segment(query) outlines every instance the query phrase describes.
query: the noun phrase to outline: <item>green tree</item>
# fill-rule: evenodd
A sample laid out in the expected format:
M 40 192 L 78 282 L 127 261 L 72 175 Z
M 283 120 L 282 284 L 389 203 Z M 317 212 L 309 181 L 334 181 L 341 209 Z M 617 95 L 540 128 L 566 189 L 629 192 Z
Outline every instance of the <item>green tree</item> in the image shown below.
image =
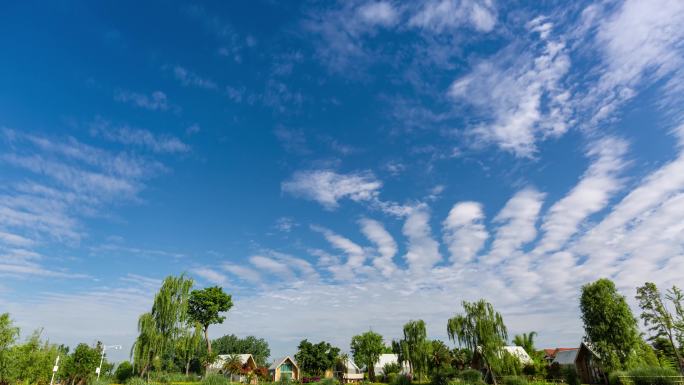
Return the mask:
M 664 303 L 662 295 L 655 284 L 647 281 L 643 286 L 637 288 L 637 293 L 636 298 L 642 311 L 641 318 L 651 334 L 651 341 L 661 338 L 666 339 L 670 344 L 675 357 L 675 360 L 681 373 L 684 369 L 682 365 L 682 358 L 676 343 L 677 334 L 676 325 L 676 319 L 670 312 Z
M 0 314 L 0 384 L 5 384 L 9 383 L 12 376 L 12 360 L 10 359 L 11 347 L 15 343 L 20 331 L 19 328 L 14 326 L 9 313 Z
M 211 341 L 208 336 L 208 329 L 210 325 L 223 323 L 226 317 L 220 314 L 230 310 L 233 305 L 231 296 L 225 293 L 221 287 L 216 286 L 198 290 L 193 290 L 190 295 L 188 310 L 188 314 L 191 320 L 198 323 L 203 326 L 208 355 L 212 355 Z
M 160 350 L 161 344 L 160 342 L 161 338 L 157 330 L 153 316 L 149 313 L 143 313 L 138 320 L 138 336 L 133 344 L 131 354 L 133 357 L 134 367 L 138 369 L 138 373 L 142 376 L 149 372 L 155 358 Z
M 114 375 L 116 379 L 119 384 L 125 384 L 129 378 L 133 377 L 133 368 L 132 364 L 128 361 L 122 361 L 117 367 Z
M 333 369 L 336 363 L 340 350 L 339 348 L 333 346 L 329 343 L 324 341 L 314 344 L 305 339 L 300 342 L 298 347 L 298 351 L 295 355 L 295 358 L 300 368 L 306 373 L 319 376 L 324 374 L 326 370 Z
M 366 366 L 370 380 L 373 382 L 375 381 L 375 373 L 374 368 L 384 350 L 385 346 L 381 335 L 372 331 L 369 331 L 359 335 L 353 336 L 351 342 L 351 349 L 353 358 L 356 365 L 360 367 Z
M 453 357 L 449 348 L 443 341 L 439 340 L 434 340 L 430 342 L 431 344 L 430 355 L 428 363 L 428 370 L 430 374 L 440 369 L 447 368 L 451 368 L 452 366 Z
M 403 326 L 403 339 L 400 343 L 409 364 L 411 372 L 417 374 L 420 379 L 425 375 L 428 368 L 428 360 L 430 353 L 431 344 L 427 340 L 426 326 L 423 320 L 410 321 Z
M 189 375 L 191 361 L 195 358 L 201 347 L 202 337 L 202 327 L 196 322 L 194 328 L 184 328 L 178 338 L 176 345 L 176 350 L 179 358 L 183 364 L 185 371 L 185 376 Z
M 36 330 L 27 339 L 25 343 L 13 346 L 11 358 L 14 369 L 14 377 L 15 381 L 20 381 L 31 384 L 46 384 L 50 381 L 51 370 L 54 362 L 59 352 L 57 347 L 41 340 L 41 330 Z
M 237 336 L 232 334 L 230 335 L 225 335 L 212 341 L 212 348 L 215 353 L 220 354 L 252 354 L 258 366 L 265 366 L 267 360 L 270 355 L 270 349 L 268 343 L 265 339 L 252 336 L 248 336 L 244 338 L 240 338 Z
M 81 343 L 74 349 L 73 353 L 68 356 L 63 365 L 65 374 L 71 385 L 82 385 L 95 375 L 95 369 L 100 363 L 101 350 L 97 347 L 91 347 L 84 343 Z
M 641 339 L 637 325 L 637 321 L 633 315 L 624 297 L 619 294 L 613 282 L 607 279 L 600 279 L 583 286 L 580 299 L 580 306 L 586 337 L 596 351 L 604 368 L 609 371 L 629 369 L 644 344 Z
M 514 336 L 513 343 L 514 345 L 522 347 L 531 357 L 536 354 L 536 350 L 534 344 L 534 339 L 537 334 L 535 331 L 528 333 L 524 333 Z
M 502 352 L 507 338 L 507 330 L 501 314 L 494 310 L 493 305 L 483 299 L 476 302 L 463 301 L 462 305 L 464 310 L 464 314 L 458 314 L 447 321 L 447 332 L 450 339 L 458 342 L 460 346 L 478 354 L 481 358 L 485 369 L 496 385 L 495 374 L 503 369 L 504 365 Z

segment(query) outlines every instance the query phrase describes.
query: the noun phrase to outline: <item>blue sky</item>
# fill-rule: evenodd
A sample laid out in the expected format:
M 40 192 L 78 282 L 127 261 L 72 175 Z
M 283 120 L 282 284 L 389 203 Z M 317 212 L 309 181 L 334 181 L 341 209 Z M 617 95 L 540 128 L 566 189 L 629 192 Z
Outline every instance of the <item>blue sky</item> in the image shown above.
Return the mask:
M 546 2 L 499 2 L 492 0 L 427 0 L 408 2 L 362 0 L 338 2 L 215 2 L 17 3 L 5 5 L 0 20 L 0 201 L 0 304 L 26 332 L 41 327 L 51 340 L 68 343 L 101 341 L 125 345 L 113 358 L 124 359 L 135 335 L 136 316 L 148 309 L 162 277 L 187 272 L 201 286 L 218 284 L 234 295 L 235 305 L 225 324 L 211 328 L 211 334 L 257 335 L 270 341 L 274 355 L 293 353 L 299 339 L 328 340 L 347 350 L 351 335 L 373 328 L 391 340 L 408 319 L 425 318 L 433 338 L 445 338 L 446 319 L 460 310 L 460 301 L 487 298 L 502 311 L 512 334 L 537 330 L 541 346 L 575 346 L 583 334 L 576 307 L 580 285 L 600 277 L 613 278 L 631 301 L 636 286 L 649 279 L 661 285 L 681 284 L 684 273 L 684 119 L 682 107 L 684 88 L 684 5 L 677 1 Z

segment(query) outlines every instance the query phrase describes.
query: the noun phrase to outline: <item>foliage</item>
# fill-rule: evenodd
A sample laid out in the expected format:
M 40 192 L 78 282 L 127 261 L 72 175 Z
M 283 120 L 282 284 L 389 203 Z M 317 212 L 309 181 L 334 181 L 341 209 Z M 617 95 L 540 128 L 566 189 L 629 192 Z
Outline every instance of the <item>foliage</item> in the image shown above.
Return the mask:
M 0 314 L 0 384 L 7 384 L 11 377 L 11 366 L 10 368 L 11 361 L 9 356 L 11 347 L 15 342 L 19 335 L 20 329 L 14 326 L 9 314 L 10 313 Z
M 418 375 L 418 378 L 422 378 L 426 374 L 428 367 L 428 361 L 430 354 L 431 345 L 427 338 L 426 327 L 423 320 L 410 321 L 403 326 L 403 338 L 400 342 L 401 349 L 404 354 L 403 355 L 409 363 L 412 375 L 414 373 Z
M 228 374 L 235 375 L 239 374 L 242 368 L 242 363 L 240 357 L 236 354 L 230 354 L 227 358 L 223 364 L 222 368 L 224 372 Z
M 125 384 L 128 385 L 147 385 L 147 382 L 143 379 L 142 378 L 137 376 L 133 376 L 127 380 Z
M 119 384 L 125 384 L 129 378 L 133 376 L 133 368 L 132 364 L 128 361 L 122 361 L 117 367 L 115 371 L 114 375 Z
M 634 365 L 634 356 L 638 354 L 641 341 L 636 321 L 624 297 L 618 293 L 614 283 L 607 279 L 600 279 L 583 286 L 580 301 L 580 307 L 587 339 L 592 343 L 593 348 L 596 352 L 603 367 L 608 371 L 624 369 Z
M 675 341 L 681 339 L 682 329 L 684 325 L 678 324 L 677 319 L 668 309 L 665 304 L 662 296 L 656 285 L 650 282 L 646 282 L 643 286 L 637 288 L 637 293 L 636 298 L 642 311 L 641 318 L 651 334 L 650 340 L 653 341 L 659 339 L 669 342 L 674 359 L 682 373 L 684 370 L 684 364 L 682 361 L 682 356 Z M 669 289 L 666 298 L 671 300 L 677 308 L 677 298 L 681 296 L 677 287 Z
M 633 369 L 628 372 L 629 378 L 633 383 L 635 385 L 675 385 L 676 383 L 675 379 L 679 376 L 678 372 L 674 370 L 657 367 L 645 367 L 643 368 Z
M 372 331 L 369 331 L 359 335 L 353 336 L 351 342 L 351 350 L 355 364 L 360 367 L 366 366 L 368 369 L 368 374 L 371 381 L 375 381 L 374 365 L 379 359 L 384 350 L 384 346 L 383 337 L 379 334 Z
M 318 376 L 313 376 L 311 377 L 302 377 L 301 383 L 317 383 L 321 381 L 321 378 Z
M 65 373 L 70 382 L 77 384 L 87 382 L 90 377 L 95 376 L 94 368 L 98 367 L 101 353 L 100 346 L 95 347 L 91 347 L 81 342 L 74 350 L 72 354 L 68 356 L 63 365 Z
M 428 362 L 428 371 L 431 375 L 436 371 L 446 368 L 452 368 L 452 364 L 453 358 L 452 353 L 448 346 L 442 341 L 438 340 L 432 340 L 431 343 L 430 352 Z
M 268 380 L 269 378 L 269 374 L 268 367 L 262 366 L 261 366 L 254 370 L 254 372 L 255 374 L 259 380 Z
M 495 311 L 494 307 L 483 299 L 476 302 L 472 302 L 463 301 L 464 314 L 459 314 L 448 320 L 447 327 L 447 331 L 450 339 L 456 341 L 461 345 L 474 352 L 478 350 L 478 353 L 483 359 L 486 368 L 494 372 L 498 372 L 502 369 L 503 363 L 501 357 L 501 352 L 507 338 L 507 330 L 501 314 Z
M 473 354 L 471 350 L 467 348 L 454 348 L 451 353 L 452 359 L 452 365 L 455 369 L 464 370 L 468 366 L 471 361 L 472 363 Z
M 338 356 L 340 352 L 339 348 L 333 346 L 329 343 L 324 341 L 314 344 L 305 339 L 300 342 L 298 347 L 298 351 L 295 355 L 295 359 L 302 370 L 306 373 L 321 376 L 326 370 L 334 368 Z
M 514 375 L 512 376 L 507 376 L 503 377 L 503 385 L 527 385 L 527 380 L 523 377 Z
M 211 341 L 208 337 L 208 327 L 212 324 L 222 324 L 226 317 L 220 314 L 226 312 L 233 306 L 232 297 L 224 292 L 222 288 L 218 286 L 214 286 L 199 290 L 193 290 L 190 294 L 190 298 L 188 304 L 188 315 L 191 320 L 203 326 L 208 353 L 212 354 Z
M 608 384 L 611 385 L 633 385 L 631 381 L 628 377 L 628 373 L 624 371 L 612 371 L 608 376 Z
M 528 333 L 524 333 L 520 335 L 515 335 L 513 342 L 514 345 L 522 347 L 530 356 L 535 355 L 536 351 L 534 344 L 534 339 L 537 334 L 535 331 Z
M 402 368 L 400 364 L 396 362 L 388 362 L 390 363 L 386 363 L 383 367 L 383 376 L 387 376 L 391 374 L 396 374 L 400 373 Z
M 182 328 L 176 341 L 176 346 L 177 358 L 182 362 L 185 369 L 185 376 L 189 375 L 190 367 L 192 360 L 196 358 L 201 346 L 202 338 L 202 332 L 201 325 L 195 323 L 193 328 Z
M 448 385 L 450 381 L 454 376 L 454 371 L 451 367 L 447 366 L 440 366 L 433 370 L 430 375 L 431 385 Z
M 339 383 L 336 379 L 332 378 L 326 378 L 321 381 L 320 382 L 321 385 L 338 385 Z
M 262 338 L 258 338 L 253 336 L 248 336 L 244 338 L 240 338 L 233 334 L 229 335 L 225 335 L 212 341 L 212 350 L 218 354 L 252 354 L 258 366 L 266 366 L 266 361 L 270 355 L 270 349 L 267 341 Z
M 479 382 L 483 380 L 482 375 L 482 374 L 479 370 L 471 369 L 467 369 L 460 371 L 457 375 L 457 377 L 463 380 L 464 382 L 469 383 L 475 383 Z
M 398 375 L 395 379 L 390 385 L 410 385 L 412 384 L 412 380 L 410 376 L 408 375 Z
M 204 385 L 229 385 L 229 382 L 227 378 L 221 375 L 215 374 L 209 374 L 202 379 L 201 384 Z
M 564 380 L 566 384 L 571 385 L 580 385 L 581 382 L 579 376 L 575 367 L 573 366 L 565 366 L 562 370 L 562 375 Z
M 52 367 L 57 356 L 60 352 L 59 348 L 40 339 L 40 330 L 33 333 L 26 341 L 25 343 L 13 346 L 9 358 L 14 381 L 20 380 L 34 384 L 45 384 L 49 383 L 52 371 Z

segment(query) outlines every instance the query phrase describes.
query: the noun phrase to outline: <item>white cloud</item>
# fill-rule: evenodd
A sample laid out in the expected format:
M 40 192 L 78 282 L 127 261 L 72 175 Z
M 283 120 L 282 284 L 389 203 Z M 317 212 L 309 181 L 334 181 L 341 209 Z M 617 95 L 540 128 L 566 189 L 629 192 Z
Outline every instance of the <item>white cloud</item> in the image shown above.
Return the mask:
M 257 255 L 249 258 L 250 263 L 259 269 L 265 270 L 269 272 L 274 275 L 280 276 L 291 277 L 295 275 L 286 264 L 277 260 L 273 258 L 271 258 Z
M 382 183 L 369 171 L 357 173 L 340 174 L 331 170 L 314 170 L 312 171 L 298 171 L 287 181 L 283 182 L 281 186 L 282 190 L 293 195 L 316 201 L 322 205 L 328 210 L 332 210 L 338 207 L 338 201 L 342 199 L 349 199 L 353 201 L 368 201 L 377 197 Z
M 494 219 L 494 223 L 498 224 L 491 250 L 488 255 L 484 257 L 483 261 L 488 264 L 497 264 L 503 261 L 514 257 L 514 253 L 519 252 L 522 246 L 534 240 L 537 234 L 536 224 L 538 217 L 545 195 L 532 188 L 526 188 L 515 194 L 506 204 Z
M 156 153 L 185 153 L 190 151 L 190 146 L 174 136 L 166 134 L 156 134 L 144 129 L 133 128 L 126 125 L 118 126 L 113 126 L 110 122 L 97 118 L 90 126 L 90 130 L 92 135 L 100 136 L 107 140 L 127 145 L 137 146 L 148 149 Z
M 379 256 L 374 258 L 372 263 L 385 277 L 390 276 L 397 268 L 393 260 L 394 256 L 397 254 L 398 246 L 393 238 L 380 222 L 368 218 L 362 218 L 359 222 L 361 226 L 361 230 L 366 237 L 376 245 Z
M 222 285 L 226 284 L 227 279 L 224 275 L 213 269 L 204 267 L 197 268 L 191 269 L 191 273 L 198 276 L 207 281 L 213 284 Z
M 323 235 L 333 248 L 337 249 L 345 253 L 347 257 L 346 262 L 340 265 L 332 265 L 328 267 L 335 275 L 336 279 L 340 280 L 353 278 L 354 272 L 364 265 L 367 258 L 366 253 L 363 248 L 349 239 L 333 232 L 328 229 L 318 226 L 312 226 L 312 230 L 322 233 Z
M 483 32 L 490 32 L 494 27 L 497 20 L 497 14 L 493 0 L 430 0 L 424 2 L 419 6 L 419 10 L 410 18 L 409 25 L 426 29 L 439 33 L 466 25 L 470 25 L 476 29 Z
M 167 97 L 165 93 L 160 91 L 155 91 L 149 95 L 123 90 L 117 90 L 114 95 L 114 100 L 125 103 L 129 103 L 141 108 L 152 110 L 167 110 L 169 107 Z
M 207 89 L 218 89 L 216 83 L 209 79 L 204 78 L 192 72 L 181 66 L 175 66 L 173 69 L 174 76 L 182 85 L 186 86 L 190 86 Z
M 542 40 L 541 52 L 534 56 L 520 51 L 518 45 L 513 45 L 495 57 L 478 63 L 470 73 L 454 81 L 449 88 L 448 95 L 455 101 L 462 102 L 473 106 L 485 122 L 472 125 L 469 134 L 473 135 L 477 141 L 496 144 L 502 149 L 521 157 L 531 157 L 536 153 L 536 141 L 564 134 L 568 130 L 570 117 L 569 92 L 563 89 L 562 81 L 570 68 L 570 60 L 563 41 Z M 531 23 L 530 27 L 537 32 L 541 20 Z M 544 32 L 539 33 L 543 36 L 549 36 Z
M 488 233 L 483 222 L 484 220 L 484 215 L 481 204 L 477 202 L 468 201 L 470 202 L 460 202 L 454 205 L 450 211 L 448 216 L 443 223 L 444 233 L 444 241 L 448 247 L 451 255 L 450 259 L 453 264 L 462 264 L 470 262 L 482 248 L 488 237 Z
M 384 1 L 380 1 L 376 2 L 369 2 L 359 7 L 357 11 L 361 18 L 367 23 L 388 26 L 394 25 L 397 21 L 399 15 L 391 3 Z
M 420 206 L 415 208 L 408 216 L 404 224 L 402 231 L 408 240 L 407 251 L 405 258 L 410 268 L 417 272 L 426 272 L 436 264 L 442 260 L 442 256 L 440 255 L 437 241 L 433 239 L 429 221 L 430 216 L 427 207 Z
M 545 253 L 557 250 L 563 246 L 568 239 L 579 230 L 579 226 L 588 216 L 601 210 L 607 205 L 608 201 L 618 190 L 622 185 L 619 172 L 623 170 L 625 163 L 623 159 L 627 149 L 626 143 L 620 139 L 612 138 L 606 138 L 593 144 L 587 155 L 594 159 L 591 165 L 582 177 L 580 181 L 565 197 L 554 204 L 549 210 L 541 227 L 544 236 L 535 249 L 535 253 Z
M 224 270 L 229 272 L 234 275 L 240 279 L 253 283 L 259 283 L 261 280 L 261 276 L 258 271 L 255 270 L 248 267 L 243 266 L 231 263 L 226 263 L 221 266 Z

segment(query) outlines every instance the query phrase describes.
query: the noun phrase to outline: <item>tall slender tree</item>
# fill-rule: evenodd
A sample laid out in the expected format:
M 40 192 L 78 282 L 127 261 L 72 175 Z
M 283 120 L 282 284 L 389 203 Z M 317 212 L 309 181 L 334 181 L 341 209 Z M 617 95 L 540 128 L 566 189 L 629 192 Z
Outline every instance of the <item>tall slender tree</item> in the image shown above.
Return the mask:
M 428 367 L 428 363 L 431 345 L 427 339 L 427 335 L 425 323 L 423 320 L 412 321 L 405 324 L 403 328 L 403 338 L 402 343 L 403 349 L 412 373 L 417 374 L 418 378 L 423 378 L 426 373 Z
M 580 307 L 587 340 L 592 343 L 593 347 L 596 351 L 600 361 L 606 371 L 621 370 L 626 369 L 638 361 L 638 357 L 643 350 L 645 345 L 640 336 L 637 321 L 627 303 L 624 296 L 620 295 L 612 281 L 608 279 L 601 279 L 583 286 L 580 299 Z
M 9 313 L 0 314 L 0 384 L 8 384 L 11 376 L 10 370 L 11 360 L 9 356 L 11 347 L 16 341 L 19 335 L 19 328 L 14 326 Z
M 653 341 L 659 338 L 663 338 L 667 340 L 671 346 L 677 362 L 680 372 L 684 371 L 684 367 L 682 361 L 682 357 L 676 342 L 677 336 L 677 328 L 676 319 L 666 306 L 663 300 L 663 297 L 655 284 L 651 282 L 647 282 L 642 286 L 637 288 L 637 293 L 636 298 L 642 311 L 641 318 L 648 329 L 652 334 L 650 339 Z M 672 296 L 673 292 L 669 291 L 668 295 Z
M 467 348 L 482 359 L 484 367 L 496 385 L 495 373 L 503 368 L 502 351 L 507 339 L 507 330 L 502 317 L 489 302 L 482 299 L 476 302 L 462 301 L 464 313 L 457 315 L 447 321 L 447 332 L 450 339 L 458 342 L 460 346 Z

